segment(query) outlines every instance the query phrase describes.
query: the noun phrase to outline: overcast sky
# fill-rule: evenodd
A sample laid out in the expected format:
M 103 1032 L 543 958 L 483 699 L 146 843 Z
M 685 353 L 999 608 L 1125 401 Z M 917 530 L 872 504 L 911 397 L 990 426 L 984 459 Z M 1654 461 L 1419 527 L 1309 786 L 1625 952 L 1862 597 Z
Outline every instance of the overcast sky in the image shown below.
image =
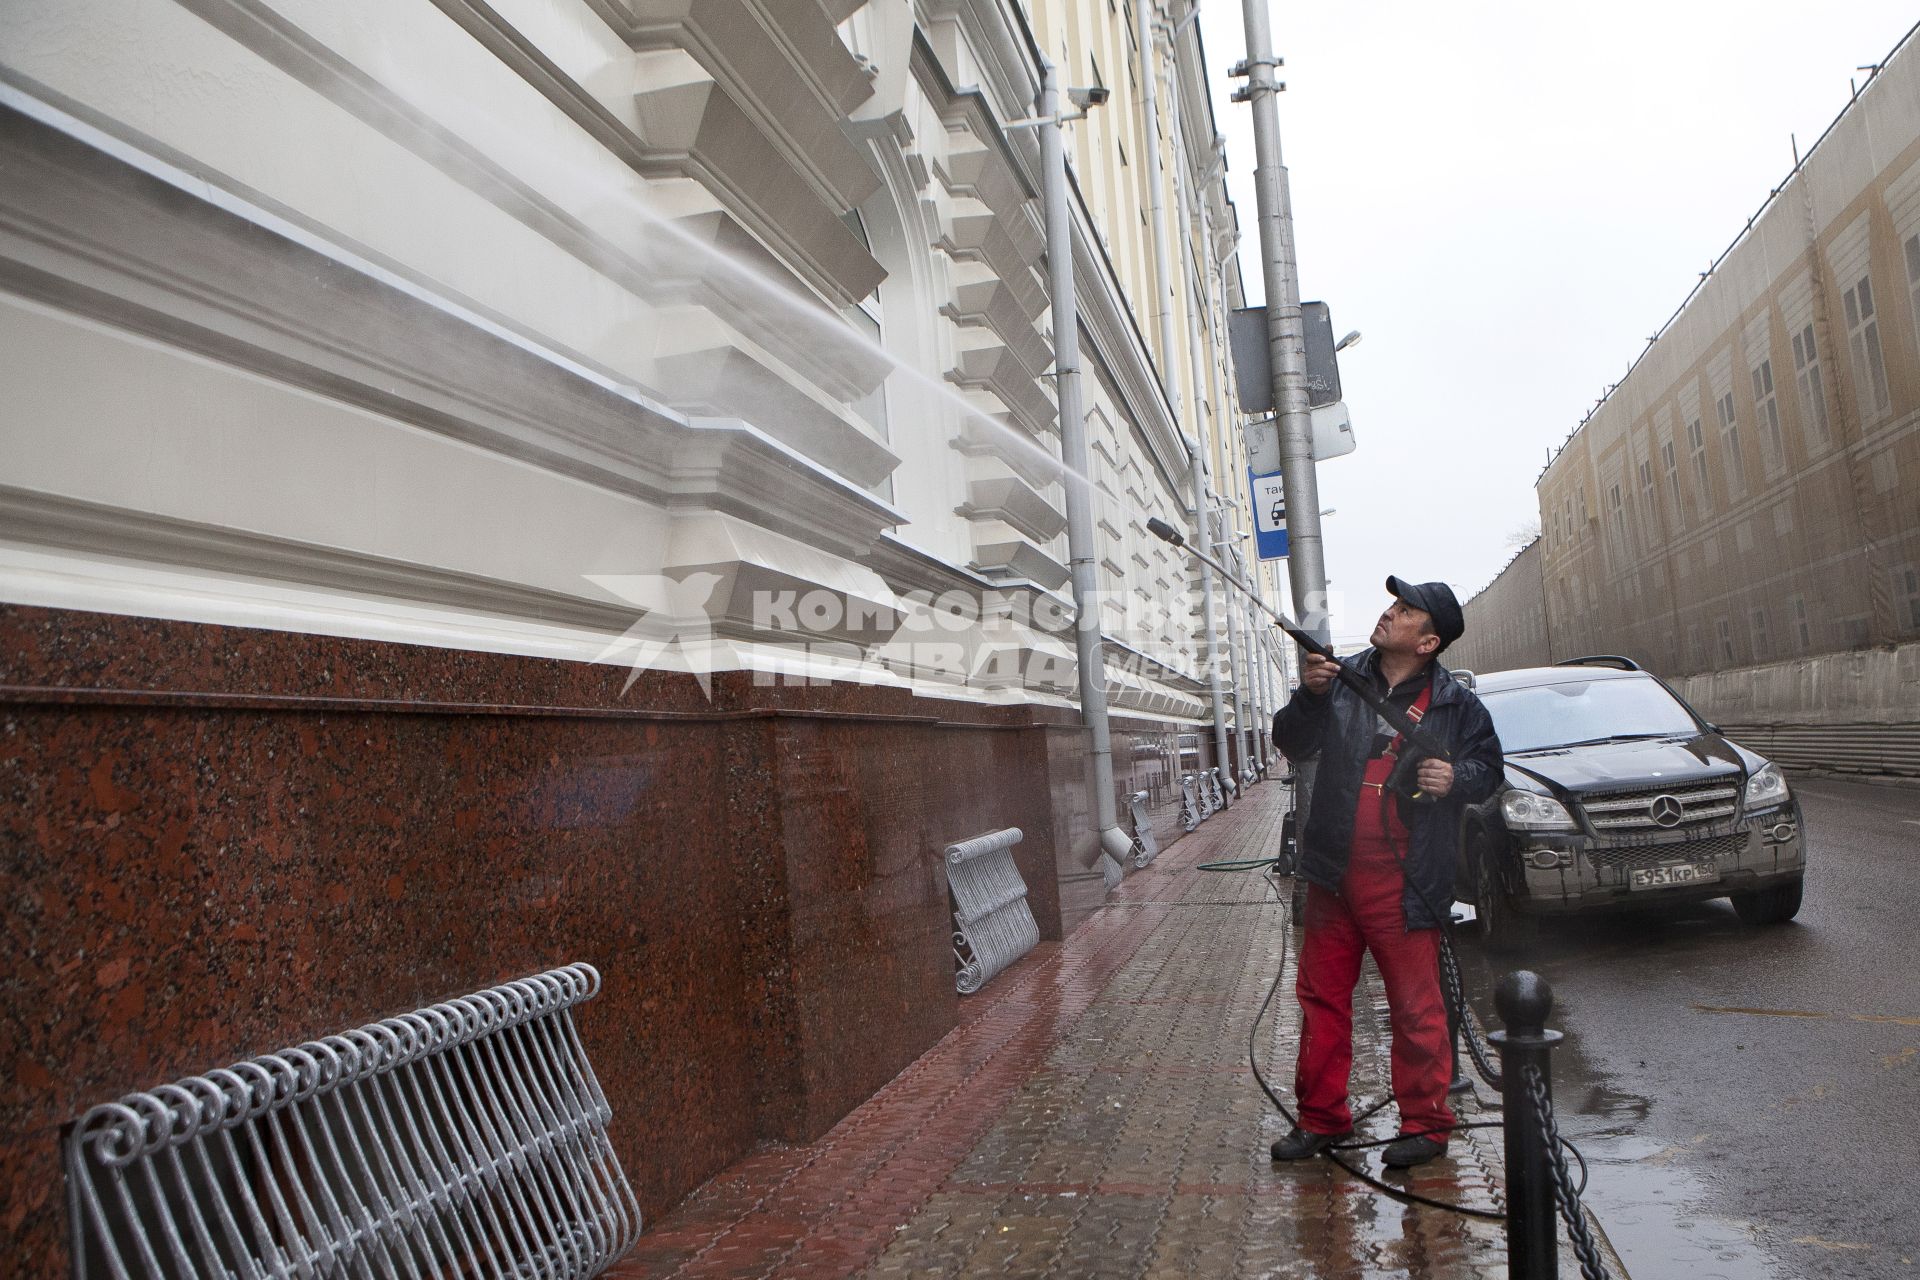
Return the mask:
M 1287 89 L 1279 101 L 1304 297 L 1330 303 L 1337 335 L 1359 328 L 1365 341 L 1341 354 L 1341 375 L 1359 450 L 1318 468 L 1327 558 L 1337 641 L 1361 641 L 1386 599 L 1385 575 L 1451 582 L 1463 601 L 1487 584 L 1515 550 L 1509 535 L 1538 521 L 1534 482 L 1553 447 L 1625 368 L 1792 165 L 1791 133 L 1806 149 L 1847 102 L 1856 67 L 1881 60 L 1917 18 L 1913 0 L 1848 0 L 1832 5 L 1754 0 L 1618 0 L 1608 5 L 1321 2 L 1274 5 L 1272 27 Z M 1245 53 L 1238 0 L 1203 0 L 1201 23 L 1243 236 L 1242 271 L 1251 297 L 1261 296 L 1250 107 L 1228 103 L 1227 68 Z

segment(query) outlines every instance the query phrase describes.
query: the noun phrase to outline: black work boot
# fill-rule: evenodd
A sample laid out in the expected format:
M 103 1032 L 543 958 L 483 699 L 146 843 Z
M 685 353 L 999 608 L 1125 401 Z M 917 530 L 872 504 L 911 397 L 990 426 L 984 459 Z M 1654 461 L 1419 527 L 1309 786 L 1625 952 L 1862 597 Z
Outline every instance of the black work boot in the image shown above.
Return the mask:
M 1285 1137 L 1273 1143 L 1271 1147 L 1271 1158 L 1276 1161 L 1294 1161 L 1308 1158 L 1352 1136 L 1351 1130 L 1338 1134 L 1321 1134 L 1310 1132 L 1295 1125 Z
M 1431 1137 L 1425 1136 L 1403 1136 L 1387 1146 L 1383 1151 L 1383 1162 L 1387 1167 L 1404 1169 L 1420 1165 L 1445 1154 L 1447 1145 Z

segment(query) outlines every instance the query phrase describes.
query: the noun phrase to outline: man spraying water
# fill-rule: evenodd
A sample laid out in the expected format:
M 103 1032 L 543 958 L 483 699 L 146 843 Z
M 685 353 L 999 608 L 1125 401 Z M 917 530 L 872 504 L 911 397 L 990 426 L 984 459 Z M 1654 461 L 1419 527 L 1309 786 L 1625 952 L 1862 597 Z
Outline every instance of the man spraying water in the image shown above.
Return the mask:
M 1442 582 L 1412 585 L 1390 576 L 1386 588 L 1396 598 L 1372 631 L 1370 648 L 1339 662 L 1321 653 L 1304 653 L 1300 687 L 1274 720 L 1273 743 L 1292 760 L 1319 760 L 1296 873 L 1308 882 L 1296 992 L 1303 1012 L 1296 1080 L 1300 1122 L 1271 1148 L 1274 1160 L 1304 1160 L 1350 1135 L 1354 1123 L 1347 1092 L 1352 1059 L 1352 999 L 1364 953 L 1373 953 L 1388 995 L 1392 1033 L 1392 1081 L 1402 1135 L 1382 1153 L 1388 1167 L 1409 1168 L 1443 1155 L 1454 1118 L 1445 1101 L 1451 1077 L 1451 1047 L 1438 963 L 1442 915 L 1451 905 L 1461 808 L 1491 796 L 1501 776 L 1502 752 L 1490 717 L 1480 700 L 1435 660 L 1466 628 L 1454 592 Z

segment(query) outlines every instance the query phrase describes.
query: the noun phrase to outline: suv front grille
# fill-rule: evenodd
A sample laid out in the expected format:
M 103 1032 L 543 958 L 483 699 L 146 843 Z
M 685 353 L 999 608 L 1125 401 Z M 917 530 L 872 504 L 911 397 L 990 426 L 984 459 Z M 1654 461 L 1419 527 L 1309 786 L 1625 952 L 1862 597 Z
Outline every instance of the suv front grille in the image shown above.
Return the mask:
M 1642 832 L 1657 831 L 1730 817 L 1736 812 L 1739 778 L 1735 776 L 1701 783 L 1684 784 L 1668 788 L 1641 788 L 1626 792 L 1592 793 L 1577 797 L 1592 826 L 1598 832 Z M 1670 797 L 1679 803 L 1680 813 L 1678 821 L 1663 823 L 1653 816 L 1653 803 L 1664 797 Z
M 1708 840 L 1651 846 L 1591 850 L 1588 855 L 1596 868 L 1618 870 L 1648 867 L 1670 862 L 1685 862 L 1698 863 L 1736 857 L 1747 845 L 1747 836 L 1743 833 Z

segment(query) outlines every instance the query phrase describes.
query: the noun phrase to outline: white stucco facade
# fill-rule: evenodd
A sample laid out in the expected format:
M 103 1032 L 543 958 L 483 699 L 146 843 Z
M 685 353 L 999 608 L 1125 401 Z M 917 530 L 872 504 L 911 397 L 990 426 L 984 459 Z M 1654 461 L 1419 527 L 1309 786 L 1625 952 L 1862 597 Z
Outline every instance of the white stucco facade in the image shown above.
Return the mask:
M 1113 101 L 1067 127 L 1103 609 L 1118 710 L 1188 721 L 1206 716 L 1187 565 L 1144 529 L 1151 516 L 1191 527 L 1185 432 L 1202 432 L 1229 497 L 1245 485 L 1228 389 L 1224 312 L 1237 301 L 1233 212 L 1224 195 L 1193 26 L 1156 28 L 1165 206 L 1177 222 L 1168 296 L 1159 298 L 1145 209 L 1138 71 L 1127 18 L 1102 4 L 873 0 L 6 0 L 0 77 L 11 191 L 0 203 L 0 372 L 9 387 L 0 493 L 0 599 L 21 603 L 569 659 L 623 661 L 627 646 L 684 632 L 689 605 L 662 586 L 702 575 L 713 642 L 692 662 L 892 685 L 973 701 L 1072 701 L 1072 639 L 1033 620 L 1070 614 L 1035 137 L 1027 128 L 1043 50 L 1073 83 L 1109 86 Z M 796 634 L 765 606 L 785 593 L 839 601 Z M 1156 351 L 1156 306 L 1175 308 L 1178 350 Z

